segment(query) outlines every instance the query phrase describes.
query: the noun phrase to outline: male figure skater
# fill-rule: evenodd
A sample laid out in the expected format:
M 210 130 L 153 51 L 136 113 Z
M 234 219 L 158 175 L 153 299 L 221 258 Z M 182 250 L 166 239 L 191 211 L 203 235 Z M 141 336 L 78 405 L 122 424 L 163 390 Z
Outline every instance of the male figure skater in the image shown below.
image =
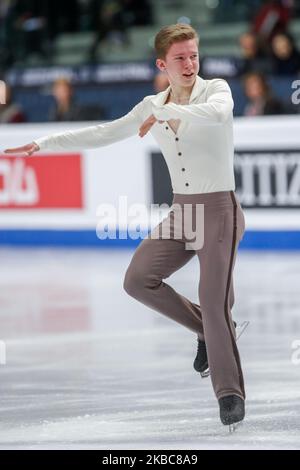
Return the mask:
M 150 131 L 159 144 L 170 171 L 174 195 L 172 208 L 168 216 L 152 233 L 170 226 L 170 237 L 146 237 L 135 252 L 125 276 L 124 287 L 127 293 L 146 305 L 180 323 L 197 334 L 198 350 L 194 366 L 201 373 L 209 364 L 213 388 L 219 403 L 221 422 L 229 425 L 243 420 L 245 412 L 244 402 L 245 394 L 242 370 L 236 342 L 235 327 L 231 315 L 234 298 L 232 276 L 238 244 L 244 232 L 244 216 L 234 193 L 233 148 L 232 114 L 233 102 L 229 85 L 222 79 L 204 80 L 199 77 L 198 35 L 190 25 L 178 24 L 162 28 L 155 37 L 156 61 L 157 68 L 167 75 L 170 85 L 166 90 L 153 96 L 147 96 L 126 115 L 112 122 L 44 137 L 22 147 L 6 150 L 6 153 L 25 152 L 29 155 L 44 149 L 57 150 L 101 147 L 139 133 L 140 138 Z M 196 254 L 199 260 L 201 271 L 199 290 L 200 305 L 195 304 L 178 293 L 163 281 L 190 260 Z M 187 249 L 185 234 L 179 240 L 176 236 L 181 212 L 189 218 L 194 218 L 198 204 L 204 205 L 204 226 L 195 229 L 204 231 L 204 245 L 199 249 Z M 185 209 L 192 206 L 191 214 Z

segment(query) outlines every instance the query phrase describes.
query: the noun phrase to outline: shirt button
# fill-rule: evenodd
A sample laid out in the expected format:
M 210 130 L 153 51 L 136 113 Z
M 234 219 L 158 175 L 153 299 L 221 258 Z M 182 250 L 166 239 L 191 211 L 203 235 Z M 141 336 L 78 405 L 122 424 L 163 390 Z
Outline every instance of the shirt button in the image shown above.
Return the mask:
M 180 152 L 177 154 L 180 156 L 182 156 L 182 153 Z
M 184 184 L 187 186 L 189 186 L 189 183 Z
M 178 141 L 179 141 L 179 138 L 177 136 L 175 140 Z
M 165 129 L 168 130 L 170 128 L 166 127 Z
M 183 173 L 185 170 L 185 168 L 182 168 Z

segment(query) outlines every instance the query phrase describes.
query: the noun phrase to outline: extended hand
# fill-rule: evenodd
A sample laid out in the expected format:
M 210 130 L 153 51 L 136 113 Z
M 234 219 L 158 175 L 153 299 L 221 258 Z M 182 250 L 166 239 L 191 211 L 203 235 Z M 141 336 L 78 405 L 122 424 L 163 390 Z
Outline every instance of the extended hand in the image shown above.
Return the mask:
M 31 143 L 20 147 L 7 149 L 3 152 L 7 154 L 25 153 L 29 156 L 38 151 L 41 148 L 35 143 L 33 142 Z
M 150 117 L 146 119 L 142 125 L 139 130 L 139 135 L 140 137 L 144 137 L 151 128 L 155 122 L 158 120 L 153 116 L 155 115 L 150 115 Z

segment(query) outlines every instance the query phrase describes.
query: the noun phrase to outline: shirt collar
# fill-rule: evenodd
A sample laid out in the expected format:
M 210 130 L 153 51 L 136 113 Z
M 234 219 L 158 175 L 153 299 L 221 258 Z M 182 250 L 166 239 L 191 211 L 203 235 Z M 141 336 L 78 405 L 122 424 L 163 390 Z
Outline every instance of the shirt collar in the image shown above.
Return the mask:
M 203 91 L 205 82 L 203 79 L 198 76 L 196 76 L 196 78 L 189 101 L 189 104 L 193 103 L 198 97 L 201 92 Z M 155 105 L 160 106 L 164 105 L 165 102 L 170 92 L 171 87 L 169 86 L 167 89 L 161 92 L 156 95 L 155 96 L 152 101 Z

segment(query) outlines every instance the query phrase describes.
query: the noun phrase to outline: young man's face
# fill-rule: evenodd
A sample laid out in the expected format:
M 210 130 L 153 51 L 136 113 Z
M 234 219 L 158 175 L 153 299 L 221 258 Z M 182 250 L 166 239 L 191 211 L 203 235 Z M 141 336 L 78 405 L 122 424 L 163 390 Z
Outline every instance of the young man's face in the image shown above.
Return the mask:
M 199 71 L 199 56 L 196 38 L 184 41 L 173 43 L 169 49 L 164 60 L 162 59 L 157 59 L 156 64 L 161 71 L 165 71 L 171 84 L 180 87 L 191 87 L 194 83 L 196 77 Z

